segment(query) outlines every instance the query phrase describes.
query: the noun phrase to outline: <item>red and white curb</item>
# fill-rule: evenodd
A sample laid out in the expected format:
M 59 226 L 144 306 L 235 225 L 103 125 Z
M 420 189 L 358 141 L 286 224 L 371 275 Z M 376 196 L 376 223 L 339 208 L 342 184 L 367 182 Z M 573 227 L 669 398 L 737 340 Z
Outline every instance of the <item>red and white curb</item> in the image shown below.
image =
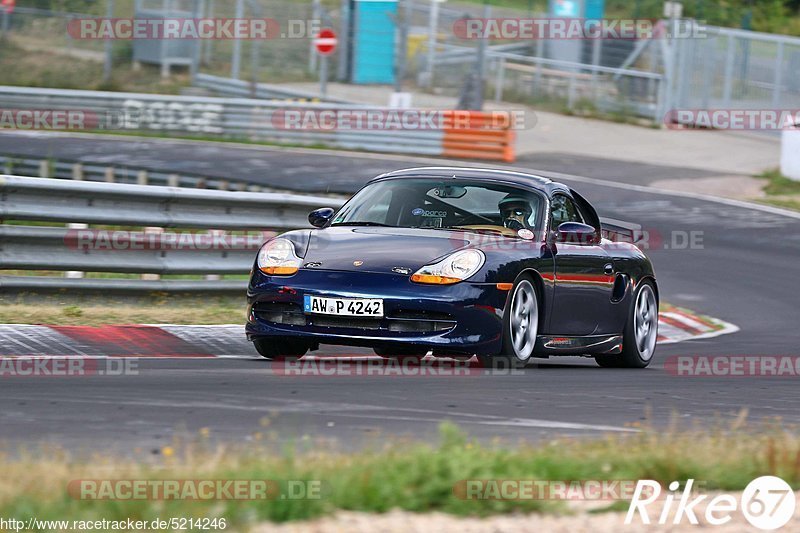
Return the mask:
M 115 325 L 93 326 L 62 326 L 7 324 L 0 324 L 0 357 L 142 357 L 165 358 L 203 358 L 214 357 L 247 358 L 258 357 L 251 343 L 246 340 L 243 325 Z M 740 329 L 732 324 L 716 319 L 696 315 L 683 309 L 669 307 L 659 314 L 659 344 L 668 344 L 697 339 L 705 339 L 736 332 Z
M 685 309 L 669 306 L 665 309 L 659 311 L 659 344 L 668 344 L 691 340 L 707 339 L 739 331 L 739 326 L 714 318 L 698 315 Z

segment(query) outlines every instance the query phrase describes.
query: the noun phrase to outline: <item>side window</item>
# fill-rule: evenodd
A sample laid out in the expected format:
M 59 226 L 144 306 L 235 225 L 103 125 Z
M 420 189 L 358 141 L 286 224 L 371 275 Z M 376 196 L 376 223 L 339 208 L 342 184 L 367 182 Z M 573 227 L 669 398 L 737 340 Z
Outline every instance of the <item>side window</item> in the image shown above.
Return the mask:
M 556 194 L 551 201 L 551 229 L 556 230 L 563 222 L 579 222 L 583 223 L 583 219 L 573 200 L 561 194 Z

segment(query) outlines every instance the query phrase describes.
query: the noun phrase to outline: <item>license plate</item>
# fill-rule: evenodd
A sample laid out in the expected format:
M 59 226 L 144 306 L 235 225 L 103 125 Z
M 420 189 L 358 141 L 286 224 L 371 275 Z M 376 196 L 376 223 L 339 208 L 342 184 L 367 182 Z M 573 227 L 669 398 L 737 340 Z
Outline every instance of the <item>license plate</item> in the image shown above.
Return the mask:
M 309 295 L 304 295 L 304 313 L 313 313 L 346 316 L 383 317 L 383 299 L 342 298 L 338 298 L 324 297 Z

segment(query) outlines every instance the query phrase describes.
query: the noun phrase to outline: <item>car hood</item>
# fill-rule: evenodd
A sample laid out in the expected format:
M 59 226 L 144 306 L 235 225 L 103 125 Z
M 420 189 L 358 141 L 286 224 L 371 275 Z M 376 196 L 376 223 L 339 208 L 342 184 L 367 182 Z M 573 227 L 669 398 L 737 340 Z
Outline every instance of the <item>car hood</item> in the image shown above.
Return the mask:
M 311 232 L 303 264 L 308 268 L 324 270 L 359 271 L 365 272 L 400 273 L 395 269 L 407 269 L 410 275 L 421 267 L 452 252 L 469 246 L 472 235 L 461 231 L 432 230 L 411 228 L 361 227 L 348 227 L 331 227 Z

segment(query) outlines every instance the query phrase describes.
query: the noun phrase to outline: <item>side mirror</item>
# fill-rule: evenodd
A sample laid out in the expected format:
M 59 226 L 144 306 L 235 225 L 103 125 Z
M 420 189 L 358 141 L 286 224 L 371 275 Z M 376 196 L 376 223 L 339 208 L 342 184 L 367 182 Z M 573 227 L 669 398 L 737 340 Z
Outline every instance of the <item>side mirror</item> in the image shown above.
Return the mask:
M 335 213 L 334 209 L 329 207 L 325 207 L 312 211 L 308 216 L 309 223 L 313 226 L 318 228 L 322 228 L 328 223 Z
M 597 230 L 592 226 L 576 222 L 564 222 L 559 226 L 555 242 L 578 245 L 594 245 L 598 243 Z

